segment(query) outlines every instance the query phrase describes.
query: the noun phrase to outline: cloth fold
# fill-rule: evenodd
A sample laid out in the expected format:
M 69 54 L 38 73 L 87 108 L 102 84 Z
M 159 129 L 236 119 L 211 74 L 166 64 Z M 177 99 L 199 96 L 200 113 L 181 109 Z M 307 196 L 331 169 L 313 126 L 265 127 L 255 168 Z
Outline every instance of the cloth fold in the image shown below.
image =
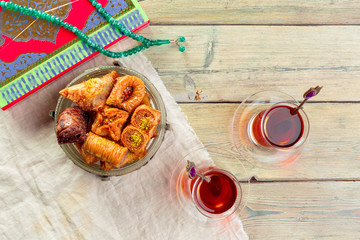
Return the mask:
M 167 108 L 167 121 L 171 127 L 166 133 L 164 141 L 155 156 L 147 165 L 132 173 L 118 177 L 113 177 L 105 183 L 97 177 L 80 169 L 71 162 L 57 144 L 53 120 L 48 116 L 49 110 L 54 109 L 61 89 L 77 75 L 92 67 L 110 64 L 111 60 L 100 55 L 79 66 L 29 97 L 4 112 L 0 112 L 0 164 L 0 197 L 0 239 L 157 239 L 248 239 L 239 217 L 228 226 L 221 225 L 210 228 L 203 228 L 182 209 L 177 202 L 170 198 L 170 174 L 176 163 L 194 147 L 201 147 L 202 145 L 180 108 L 167 90 L 157 73 L 145 56 L 138 54 L 132 57 L 118 60 L 125 66 L 144 74 L 155 86 L 161 94 Z M 117 50 L 115 45 L 112 50 Z

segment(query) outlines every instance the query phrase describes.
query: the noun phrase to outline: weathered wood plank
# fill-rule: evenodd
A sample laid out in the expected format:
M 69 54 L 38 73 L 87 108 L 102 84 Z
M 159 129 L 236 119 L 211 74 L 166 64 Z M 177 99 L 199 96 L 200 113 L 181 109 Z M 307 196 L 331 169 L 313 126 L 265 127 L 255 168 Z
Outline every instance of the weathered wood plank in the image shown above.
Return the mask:
M 193 127 L 199 138 L 206 146 L 216 146 L 224 149 L 224 157 L 220 163 L 233 166 L 235 172 L 240 167 L 238 161 L 235 157 L 239 157 L 247 169 L 250 176 L 254 176 L 259 180 L 271 181 L 292 179 L 297 180 L 326 179 L 356 179 L 360 180 L 360 140 L 359 136 L 360 130 L 360 104 L 327 104 L 309 103 L 304 108 L 310 120 L 310 135 L 303 154 L 299 160 L 292 164 L 284 168 L 274 170 L 272 169 L 264 169 L 253 166 L 237 153 L 232 141 L 231 132 L 231 127 L 232 117 L 239 104 L 181 104 L 181 108 L 187 116 L 192 127 Z
M 300 182 L 296 183 L 292 182 L 290 183 L 256 183 L 251 185 L 251 192 L 246 209 L 242 215 L 243 225 L 251 240 L 303 239 L 309 240 L 328 239 L 360 239 L 360 195 L 358 190 L 360 186 L 360 182 Z
M 180 102 L 193 101 L 195 87 L 202 91 L 201 98 L 205 101 L 215 101 L 240 102 L 250 94 L 261 90 L 270 89 L 284 91 L 297 98 L 301 98 L 302 94 L 309 86 L 324 85 L 322 93 L 316 97 L 315 101 L 360 101 L 358 78 L 360 80 L 360 26 L 282 26 L 185 26 L 151 26 L 140 33 L 155 39 L 175 38 L 181 34 L 187 37 L 186 45 L 187 49 L 185 53 L 178 52 L 175 46 L 165 46 L 150 48 L 144 52 L 157 70 L 171 93 Z
M 360 2 L 352 0 L 339 1 L 329 0 L 321 0 L 309 1 L 279 0 L 275 1 L 269 0 L 260 1 L 238 0 L 232 0 L 224 1 L 218 0 L 214 1 L 202 0 L 193 1 L 189 0 L 180 0 L 176 1 L 168 0 L 144 0 L 139 2 L 149 17 L 153 24 L 360 24 L 359 14 L 360 8 Z

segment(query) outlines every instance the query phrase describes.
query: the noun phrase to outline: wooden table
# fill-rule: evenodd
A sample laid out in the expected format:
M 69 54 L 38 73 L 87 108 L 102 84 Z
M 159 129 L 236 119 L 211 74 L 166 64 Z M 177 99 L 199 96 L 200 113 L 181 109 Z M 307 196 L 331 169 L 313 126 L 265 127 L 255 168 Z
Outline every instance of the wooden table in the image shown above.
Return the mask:
M 304 107 L 311 121 L 310 135 L 302 158 L 288 168 L 269 170 L 254 167 L 244 160 L 243 163 L 253 178 L 250 198 L 242 218 L 245 229 L 251 239 L 269 240 L 274 239 L 360 239 L 360 80 L 360 1 L 346 0 L 342 1 L 330 0 L 299 1 L 281 0 L 274 1 L 222 0 L 177 0 L 145 0 L 139 1 L 151 20 L 151 26 L 141 31 L 143 35 L 156 39 L 171 39 L 182 35 L 186 37 L 186 52 L 182 54 L 174 48 L 164 46 L 152 48 L 144 52 L 157 70 L 168 89 L 182 108 L 200 139 L 206 146 L 217 145 L 229 151 L 236 152 L 231 140 L 230 125 L 232 116 L 239 103 L 250 94 L 262 90 L 270 89 L 286 92 L 300 100 L 303 92 L 312 86 L 324 85 L 322 92 Z

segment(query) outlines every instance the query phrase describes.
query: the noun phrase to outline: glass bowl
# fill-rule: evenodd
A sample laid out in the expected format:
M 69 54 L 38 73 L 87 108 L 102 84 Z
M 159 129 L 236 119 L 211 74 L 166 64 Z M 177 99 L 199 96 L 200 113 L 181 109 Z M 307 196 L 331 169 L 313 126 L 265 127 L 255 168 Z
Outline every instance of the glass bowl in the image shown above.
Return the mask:
M 86 171 L 102 177 L 103 180 L 107 180 L 111 176 L 119 176 L 133 172 L 145 165 L 151 160 L 159 148 L 164 138 L 166 127 L 166 111 L 165 106 L 160 94 L 153 84 L 143 75 L 131 69 L 117 66 L 98 66 L 100 67 L 93 68 L 86 71 L 77 77 L 66 86 L 67 87 L 77 84 L 92 78 L 100 77 L 109 73 L 114 70 L 121 76 L 128 75 L 136 76 L 144 82 L 146 91 L 150 96 L 151 103 L 153 108 L 159 110 L 161 113 L 161 119 L 157 129 L 158 135 L 150 141 L 147 147 L 147 154 L 139 160 L 128 164 L 120 168 L 109 170 L 102 169 L 98 163 L 87 164 L 74 144 L 62 144 L 60 146 L 68 157 L 76 165 Z M 56 130 L 56 125 L 59 114 L 68 107 L 77 105 L 73 102 L 60 96 L 56 107 L 54 116 L 55 120 L 55 132 Z

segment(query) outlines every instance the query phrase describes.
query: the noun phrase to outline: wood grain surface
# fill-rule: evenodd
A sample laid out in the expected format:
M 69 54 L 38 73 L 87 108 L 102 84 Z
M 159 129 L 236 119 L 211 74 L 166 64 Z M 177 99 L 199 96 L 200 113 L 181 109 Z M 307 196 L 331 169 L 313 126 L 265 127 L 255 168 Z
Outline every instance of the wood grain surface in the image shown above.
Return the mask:
M 218 146 L 226 150 L 222 162 L 228 162 L 234 165 L 234 170 L 239 169 L 238 163 L 232 159 L 238 156 L 247 169 L 250 177 L 254 176 L 258 181 L 295 180 L 327 180 L 331 179 L 344 180 L 360 180 L 360 137 L 355 132 L 360 133 L 360 104 L 324 103 L 310 103 L 303 107 L 310 120 L 310 134 L 302 156 L 293 164 L 281 169 L 269 169 L 259 168 L 250 164 L 244 157 L 237 153 L 232 140 L 232 117 L 239 104 L 227 104 L 223 103 L 219 104 L 182 104 L 180 105 L 184 112 L 187 116 L 191 125 L 195 130 L 200 140 L 207 146 Z
M 339 239 L 356 240 L 360 239 L 360 195 L 358 190 L 360 186 L 360 182 L 346 182 L 328 181 L 326 182 L 285 182 L 255 183 L 251 185 L 252 194 L 249 199 L 246 209 L 242 214 L 242 218 L 245 230 L 248 234 L 250 239 L 274 240 L 283 239 L 300 240 Z
M 202 24 L 206 25 L 233 24 L 321 24 L 359 24 L 360 20 L 359 14 L 360 8 L 360 2 L 355 0 L 346 0 L 342 1 L 334 0 L 319 0 L 309 1 L 303 0 L 299 1 L 293 0 L 264 0 L 260 1 L 242 0 L 198 0 L 194 1 L 188 0 L 179 0 L 175 1 L 169 0 L 156 1 L 152 0 L 141 0 L 140 3 L 154 24 L 178 24 L 187 25 Z
M 360 56 L 360 1 L 317 0 L 313 1 L 268 0 L 260 1 L 236 0 L 216 1 L 206 0 L 193 1 L 185 0 L 141 0 L 141 4 L 151 20 L 151 26 L 141 31 L 142 35 L 154 39 L 175 39 L 179 36 L 186 36 L 186 52 L 180 53 L 175 46 L 164 46 L 148 49 L 144 53 L 155 67 L 171 94 L 180 105 L 200 139 L 206 146 L 222 148 L 222 158 L 215 160 L 218 166 L 232 168 L 233 172 L 242 180 L 252 177 L 250 196 L 246 208 L 241 217 L 250 239 L 261 240 L 360 239 L 360 136 Z M 304 91 L 315 85 L 324 85 L 322 92 L 303 107 L 309 116 L 311 126 L 309 138 L 301 158 L 293 164 L 281 169 L 265 169 L 252 165 L 236 151 L 231 138 L 231 121 L 236 108 L 250 94 L 263 90 L 276 90 L 285 92 L 300 100 Z M 249 174 L 244 177 L 241 173 L 241 161 Z
M 286 92 L 299 99 L 309 86 L 323 85 L 324 89 L 321 94 L 316 97 L 313 101 L 360 101 L 359 86 L 358 81 L 360 77 L 360 26 L 354 26 L 165 26 L 152 26 L 141 31 L 145 36 L 161 38 L 175 38 L 181 34 L 187 37 L 186 52 L 181 54 L 173 47 L 164 46 L 152 48 L 143 52 L 150 59 L 170 91 L 177 101 L 182 102 L 194 101 L 194 95 L 185 90 L 197 88 L 202 91 L 202 101 L 221 102 L 240 102 L 250 94 L 261 90 L 272 89 Z

